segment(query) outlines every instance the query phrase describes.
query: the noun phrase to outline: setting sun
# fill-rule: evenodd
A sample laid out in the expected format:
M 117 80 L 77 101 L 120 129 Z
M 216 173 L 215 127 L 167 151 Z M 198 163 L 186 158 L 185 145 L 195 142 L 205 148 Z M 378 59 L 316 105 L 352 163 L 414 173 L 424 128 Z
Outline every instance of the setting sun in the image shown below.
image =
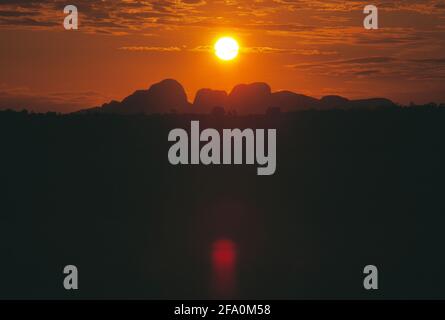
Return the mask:
M 239 50 L 239 46 L 236 40 L 230 37 L 225 37 L 218 39 L 214 47 L 216 56 L 221 59 L 226 61 L 231 60 L 233 60 L 238 54 Z

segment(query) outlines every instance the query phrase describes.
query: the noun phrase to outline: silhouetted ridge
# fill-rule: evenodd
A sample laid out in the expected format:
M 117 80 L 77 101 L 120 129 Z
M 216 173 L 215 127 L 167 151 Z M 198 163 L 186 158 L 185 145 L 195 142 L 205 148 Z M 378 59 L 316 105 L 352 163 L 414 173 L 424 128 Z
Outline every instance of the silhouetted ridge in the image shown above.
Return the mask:
M 318 99 L 289 91 L 272 92 L 270 87 L 267 83 L 259 82 L 248 84 L 237 84 L 229 94 L 221 90 L 215 90 L 208 88 L 200 89 L 196 94 L 193 104 L 189 103 L 184 89 L 178 81 L 171 79 L 166 79 L 158 83 L 154 84 L 147 90 L 138 90 L 120 102 L 114 101 L 95 108 L 79 111 L 83 113 L 92 113 L 138 114 L 169 113 L 173 112 L 184 113 L 209 113 L 219 110 L 240 114 L 263 114 L 271 110 L 286 112 L 309 110 L 350 109 L 365 109 L 388 108 L 397 106 L 391 100 L 383 98 L 352 100 L 336 95 L 331 95 Z
M 193 103 L 193 112 L 201 112 L 208 113 L 216 107 L 223 107 L 223 108 L 227 107 L 228 96 L 226 92 L 221 90 L 214 90 L 206 88 L 198 90 L 196 94 L 195 99 Z
M 245 84 L 240 84 L 235 86 L 230 93 L 228 99 L 228 106 L 229 110 L 235 110 L 239 113 L 243 114 L 256 113 L 264 113 L 268 107 L 271 107 L 271 89 L 269 85 L 265 83 L 257 82 L 259 83 Z
M 281 109 L 281 111 L 287 112 L 304 110 L 315 109 L 319 107 L 319 101 L 318 99 L 289 91 L 280 91 L 278 92 L 272 93 L 271 106 L 272 107 Z
M 349 99 L 340 96 L 334 95 L 329 95 L 321 98 L 320 103 L 320 109 L 341 108 L 345 108 L 349 105 L 350 101 Z
M 180 83 L 172 79 L 167 79 L 155 84 L 154 84 L 147 90 L 138 90 L 120 102 L 112 101 L 111 103 L 102 105 L 102 111 L 106 112 L 124 114 L 141 114 L 164 113 L 174 111 L 183 112 L 189 109 L 190 105 L 187 100 L 187 97 L 184 89 Z
M 350 104 L 352 105 L 353 108 L 367 109 L 370 108 L 392 108 L 396 106 L 391 100 L 384 98 L 373 98 L 369 99 L 352 100 Z

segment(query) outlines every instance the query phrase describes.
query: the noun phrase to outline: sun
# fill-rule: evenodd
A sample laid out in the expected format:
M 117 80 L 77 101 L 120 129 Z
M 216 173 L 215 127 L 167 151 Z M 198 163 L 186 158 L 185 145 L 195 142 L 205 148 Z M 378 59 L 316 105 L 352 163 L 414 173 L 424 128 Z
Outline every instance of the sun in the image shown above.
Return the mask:
M 214 46 L 214 48 L 216 56 L 222 60 L 227 61 L 232 60 L 237 57 L 239 50 L 239 46 L 236 40 L 231 37 L 223 37 L 219 39 L 218 39 Z

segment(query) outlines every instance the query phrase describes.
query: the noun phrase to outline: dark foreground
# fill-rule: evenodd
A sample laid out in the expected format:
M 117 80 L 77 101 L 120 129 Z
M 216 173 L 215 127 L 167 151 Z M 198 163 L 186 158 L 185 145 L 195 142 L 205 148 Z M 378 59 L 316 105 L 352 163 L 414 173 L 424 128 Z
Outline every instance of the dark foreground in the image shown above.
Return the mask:
M 118 117 L 109 115 L 59 116 L 0 112 L 1 169 L 0 176 L 0 298 L 213 298 L 222 292 L 215 287 L 215 243 L 230 243 L 232 253 L 216 259 L 232 259 L 233 265 L 225 293 L 234 298 L 445 298 L 445 207 L 444 203 L 445 153 L 445 110 L 434 108 L 376 111 L 330 111 L 247 117 L 187 116 L 183 115 Z M 189 128 L 191 120 L 200 120 L 201 127 L 228 128 L 277 128 L 277 170 L 274 176 L 256 176 L 256 166 L 171 166 L 167 159 L 169 130 L 179 127 Z M 363 267 L 370 263 L 379 268 L 379 290 L 370 292 L 363 289 Z M 65 291 L 63 287 L 63 266 L 75 264 L 79 270 L 79 291 Z

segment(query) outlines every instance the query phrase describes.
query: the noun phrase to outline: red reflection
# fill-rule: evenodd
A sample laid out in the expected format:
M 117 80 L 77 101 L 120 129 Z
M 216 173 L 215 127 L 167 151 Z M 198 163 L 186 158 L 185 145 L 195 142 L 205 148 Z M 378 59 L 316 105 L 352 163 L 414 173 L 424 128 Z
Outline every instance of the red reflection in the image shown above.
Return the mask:
M 221 239 L 213 243 L 212 251 L 213 285 L 213 293 L 219 298 L 229 298 L 234 296 L 235 292 L 235 277 L 236 255 L 236 247 L 233 241 L 225 239 Z

